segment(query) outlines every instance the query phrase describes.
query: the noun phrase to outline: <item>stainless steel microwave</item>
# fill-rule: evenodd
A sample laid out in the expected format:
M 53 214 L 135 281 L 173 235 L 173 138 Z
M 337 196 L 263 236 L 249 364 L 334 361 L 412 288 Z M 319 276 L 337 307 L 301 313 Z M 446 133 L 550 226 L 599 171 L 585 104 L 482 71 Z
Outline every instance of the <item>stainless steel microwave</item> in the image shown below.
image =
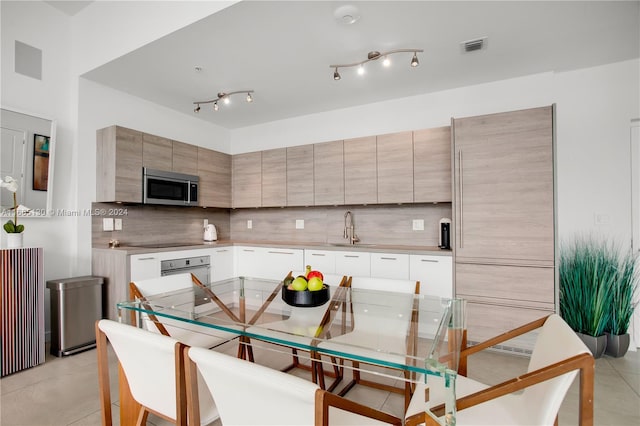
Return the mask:
M 150 204 L 171 205 L 188 206 L 198 206 L 198 190 L 199 180 L 198 176 L 172 172 L 143 168 L 143 204 Z

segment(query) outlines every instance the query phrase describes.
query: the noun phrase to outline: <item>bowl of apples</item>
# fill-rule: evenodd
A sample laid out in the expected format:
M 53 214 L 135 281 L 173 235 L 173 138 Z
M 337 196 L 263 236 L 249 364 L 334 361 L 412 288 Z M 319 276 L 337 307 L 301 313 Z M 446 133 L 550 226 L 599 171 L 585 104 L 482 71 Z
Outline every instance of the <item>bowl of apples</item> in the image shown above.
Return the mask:
M 330 299 L 330 286 L 323 281 L 324 278 L 322 272 L 311 270 L 311 266 L 307 266 L 306 274 L 295 277 L 289 276 L 284 280 L 284 284 L 282 288 L 282 298 L 287 305 L 298 307 L 316 307 L 324 304 Z

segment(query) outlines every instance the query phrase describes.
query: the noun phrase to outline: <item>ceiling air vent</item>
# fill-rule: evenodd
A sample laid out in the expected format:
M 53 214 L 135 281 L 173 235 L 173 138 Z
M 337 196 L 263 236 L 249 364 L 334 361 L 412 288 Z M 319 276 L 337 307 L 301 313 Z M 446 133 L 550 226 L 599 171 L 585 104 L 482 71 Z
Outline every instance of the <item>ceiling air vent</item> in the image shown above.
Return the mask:
M 486 37 L 482 37 L 484 38 L 481 38 L 465 41 L 461 43 L 462 48 L 463 52 L 471 52 L 481 50 L 486 47 Z

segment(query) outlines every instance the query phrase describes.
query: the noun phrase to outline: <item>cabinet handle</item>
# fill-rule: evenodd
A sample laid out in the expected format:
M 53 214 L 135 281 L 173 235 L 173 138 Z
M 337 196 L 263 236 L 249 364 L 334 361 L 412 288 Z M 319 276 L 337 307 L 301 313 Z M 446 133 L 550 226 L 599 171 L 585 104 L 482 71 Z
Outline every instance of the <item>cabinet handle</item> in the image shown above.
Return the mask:
M 143 258 L 138 258 L 137 260 L 141 261 L 146 260 L 153 260 L 157 258 L 154 257 L 147 257 Z
M 268 251 L 269 254 L 281 254 L 292 255 L 295 253 L 291 252 L 277 251 Z
M 323 257 L 327 255 L 324 254 L 314 253 L 311 253 L 311 256 L 319 256 Z
M 397 258 L 391 257 L 380 257 L 381 260 L 397 260 Z
M 458 152 L 459 162 L 458 160 L 459 170 L 459 177 L 458 181 L 459 185 L 459 213 L 460 211 L 459 218 L 459 231 L 458 229 L 459 237 L 459 248 L 463 248 L 463 237 L 464 233 L 463 226 L 463 157 L 462 148 Z
M 436 263 L 440 262 L 438 260 L 426 259 L 422 259 L 419 261 L 424 262 Z
M 345 258 L 358 258 L 361 256 L 357 255 L 344 255 Z
M 226 249 L 222 249 L 220 250 L 215 251 L 218 253 L 226 252 L 230 251 Z
M 243 249 L 243 251 L 248 252 L 253 252 L 256 250 L 248 249 Z

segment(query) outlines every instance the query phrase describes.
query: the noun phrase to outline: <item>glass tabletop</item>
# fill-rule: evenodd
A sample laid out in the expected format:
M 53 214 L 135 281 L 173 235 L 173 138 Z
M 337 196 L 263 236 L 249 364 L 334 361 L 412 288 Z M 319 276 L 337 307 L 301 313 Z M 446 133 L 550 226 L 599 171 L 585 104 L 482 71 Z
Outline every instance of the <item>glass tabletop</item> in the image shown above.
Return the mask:
M 346 279 L 342 284 L 328 283 L 327 300 L 314 300 L 315 306 L 291 306 L 291 296 L 304 296 L 290 293 L 282 281 L 247 277 L 238 277 L 206 285 L 208 308 L 194 306 L 194 288 L 165 292 L 117 304 L 121 320 L 157 332 L 159 323 L 172 330 L 197 334 L 205 340 L 209 336 L 214 345 L 233 340 L 238 340 L 238 356 L 252 359 L 251 349 L 258 343 L 262 343 L 311 352 L 314 357 L 325 356 L 355 361 L 363 371 L 370 366 L 385 367 L 404 373 L 405 380 L 424 383 L 434 376 L 442 377 L 445 389 L 445 412 L 455 419 L 455 380 L 465 321 L 464 314 L 464 301 L 395 291 L 370 290 L 350 287 Z

